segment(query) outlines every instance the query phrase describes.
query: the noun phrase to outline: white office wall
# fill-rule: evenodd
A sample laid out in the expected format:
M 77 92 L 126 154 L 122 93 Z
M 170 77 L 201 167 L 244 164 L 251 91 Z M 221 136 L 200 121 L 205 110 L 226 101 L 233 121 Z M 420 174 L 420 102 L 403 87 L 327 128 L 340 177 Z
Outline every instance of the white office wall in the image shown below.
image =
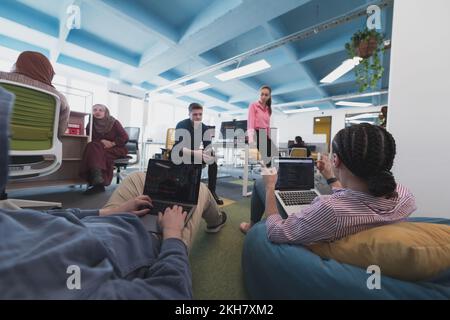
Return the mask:
M 189 117 L 188 108 L 189 103 L 187 102 L 174 99 L 165 99 L 152 102 L 149 103 L 148 121 L 147 128 L 145 135 L 145 139 L 150 138 L 155 142 L 165 142 L 167 129 L 170 128 L 175 128 L 178 122 Z M 204 107 L 203 116 L 203 123 L 210 125 L 215 125 L 218 131 L 220 128 L 221 117 L 219 118 L 218 113 Z
M 352 114 L 368 112 L 376 112 L 380 111 L 380 107 L 371 107 L 367 108 L 345 108 L 325 110 L 321 111 L 307 112 L 287 115 L 278 113 L 280 112 L 273 113 L 270 126 L 278 128 L 279 143 L 285 143 L 289 140 L 293 140 L 298 135 L 302 136 L 303 140 L 308 143 L 321 143 L 325 142 L 324 135 L 313 135 L 313 129 L 314 117 L 331 116 L 332 118 L 332 122 L 331 139 L 340 130 L 345 127 L 345 114 Z
M 449 100 L 450 74 L 450 1 L 446 0 L 423 1 L 419 0 L 395 0 L 394 7 L 390 78 L 390 88 L 388 118 L 388 129 L 396 139 L 398 152 L 394 166 L 394 173 L 398 181 L 409 187 L 416 196 L 418 208 L 415 216 L 445 217 L 450 218 L 450 104 Z

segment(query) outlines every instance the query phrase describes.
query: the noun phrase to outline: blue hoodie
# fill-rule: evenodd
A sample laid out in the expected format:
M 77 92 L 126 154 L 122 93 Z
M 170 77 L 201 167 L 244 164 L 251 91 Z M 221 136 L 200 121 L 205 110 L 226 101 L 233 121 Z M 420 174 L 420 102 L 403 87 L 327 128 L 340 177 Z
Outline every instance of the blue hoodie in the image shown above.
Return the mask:
M 137 216 L 127 213 L 100 217 L 97 210 L 62 209 L 43 212 L 32 210 L 0 210 L 0 299 L 192 299 L 192 283 L 186 246 L 180 239 L 168 239 L 161 241 L 147 232 Z M 0 87 L 0 191 L 7 183 L 8 146 L 7 131 L 10 112 L 14 97 Z

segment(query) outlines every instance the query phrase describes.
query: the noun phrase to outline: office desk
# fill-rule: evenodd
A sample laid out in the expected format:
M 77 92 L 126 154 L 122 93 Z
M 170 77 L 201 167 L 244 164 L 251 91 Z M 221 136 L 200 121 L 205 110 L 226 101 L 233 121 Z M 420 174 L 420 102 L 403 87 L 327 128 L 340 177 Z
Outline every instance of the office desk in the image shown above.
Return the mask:
M 36 178 L 24 179 L 10 180 L 6 187 L 6 191 L 10 190 L 27 188 L 53 186 L 66 185 L 79 185 L 88 183 L 78 176 L 81 162 L 84 150 L 87 144 L 90 140 L 89 136 L 84 134 L 84 117 L 88 116 L 88 113 L 84 113 L 71 111 L 69 119 L 69 123 L 74 123 L 81 124 L 83 129 L 82 135 L 76 135 L 66 134 L 61 137 L 62 147 L 62 163 L 60 167 L 57 171 L 50 175 Z
M 161 152 L 160 148 L 165 148 L 166 143 L 162 142 L 146 141 L 142 142 L 142 151 L 140 159 L 140 170 L 143 171 L 147 171 L 148 159 L 153 158 L 154 154 L 160 152 Z M 150 150 L 150 155 L 149 153 Z

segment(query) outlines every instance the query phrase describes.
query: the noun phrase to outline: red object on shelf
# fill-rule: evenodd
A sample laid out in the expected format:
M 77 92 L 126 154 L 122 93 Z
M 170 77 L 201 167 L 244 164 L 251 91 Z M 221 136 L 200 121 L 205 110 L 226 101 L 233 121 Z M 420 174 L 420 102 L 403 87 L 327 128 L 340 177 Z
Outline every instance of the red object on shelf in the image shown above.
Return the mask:
M 67 134 L 76 135 L 82 135 L 82 128 L 81 124 L 73 124 L 69 123 L 65 133 Z

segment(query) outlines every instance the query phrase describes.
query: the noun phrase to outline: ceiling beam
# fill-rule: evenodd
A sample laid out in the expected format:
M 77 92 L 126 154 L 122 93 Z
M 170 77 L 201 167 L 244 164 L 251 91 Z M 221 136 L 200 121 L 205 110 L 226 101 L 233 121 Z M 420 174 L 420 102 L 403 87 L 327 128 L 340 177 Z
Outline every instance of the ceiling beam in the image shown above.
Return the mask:
M 56 63 L 60 54 L 64 48 L 68 36 L 71 30 L 67 26 L 66 24 L 68 16 L 67 15 L 67 8 L 72 5 L 80 5 L 81 0 L 66 0 L 59 14 L 59 34 L 58 39 L 54 47 L 50 51 L 50 59 L 52 63 Z
M 314 88 L 318 94 L 322 97 L 328 97 L 327 93 L 319 86 L 318 81 L 306 65 L 299 61 L 295 49 L 291 43 L 288 43 L 281 47 L 286 53 L 290 60 L 297 61 L 296 68 L 299 73 L 300 74 L 305 76 L 305 81 L 309 83 L 311 88 Z M 273 40 L 279 38 L 283 36 L 283 32 L 282 32 L 280 27 L 273 23 L 265 23 L 264 27 L 269 35 Z M 329 106 L 336 107 L 331 103 L 329 103 Z M 295 72 L 295 70 L 292 71 Z
M 191 58 L 199 55 L 232 39 L 241 34 L 251 30 L 260 25 L 262 21 L 270 20 L 303 4 L 311 0 L 284 0 L 282 5 L 278 2 L 271 0 L 261 0 L 255 1 L 243 0 L 238 7 L 228 11 L 226 13 L 215 20 L 205 20 L 210 22 L 209 26 L 202 22 L 203 27 L 194 32 L 187 30 L 189 36 L 184 36 L 183 40 L 176 47 L 172 47 L 156 57 L 150 62 L 142 65 L 137 73 L 127 75 L 128 78 L 134 82 L 141 82 L 151 78 L 175 67 L 187 61 Z M 192 25 L 196 24 L 195 20 Z

